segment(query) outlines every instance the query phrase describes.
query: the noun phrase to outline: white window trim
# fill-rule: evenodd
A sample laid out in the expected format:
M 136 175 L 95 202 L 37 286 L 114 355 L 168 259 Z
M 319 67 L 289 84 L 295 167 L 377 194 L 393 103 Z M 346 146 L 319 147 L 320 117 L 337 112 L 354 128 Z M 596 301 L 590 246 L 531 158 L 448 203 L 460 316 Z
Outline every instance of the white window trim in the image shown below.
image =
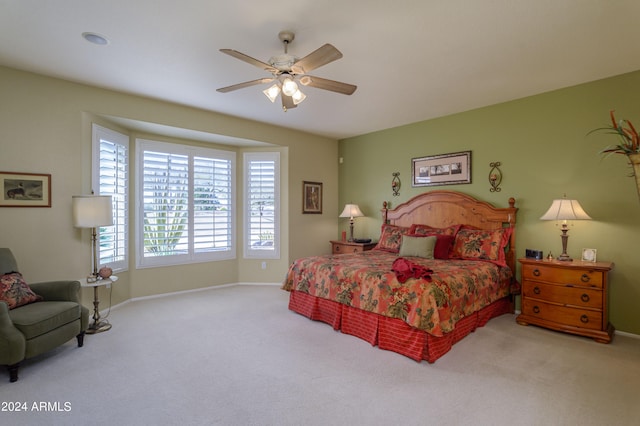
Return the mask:
M 116 144 L 123 145 L 127 150 L 127 174 L 129 174 L 130 168 L 130 149 L 129 136 L 113 130 L 106 128 L 92 122 L 92 174 L 91 178 L 92 186 L 92 191 L 96 191 L 96 195 L 105 195 L 100 193 L 100 140 L 104 139 Z M 125 200 L 123 204 L 125 221 L 124 228 L 124 259 L 119 261 L 98 265 L 101 266 L 109 266 L 114 272 L 120 272 L 128 270 L 129 256 L 129 201 L 131 182 L 128 175 L 125 196 Z M 98 261 L 100 258 L 99 252 L 100 248 L 98 245 Z M 100 238 L 99 229 L 97 229 L 98 239 Z
M 135 235 L 136 257 L 136 267 L 140 269 L 156 267 L 236 259 L 236 212 L 237 207 L 236 200 L 236 156 L 235 152 L 156 141 L 145 139 L 136 139 L 136 179 L 135 183 L 136 195 L 136 201 L 135 212 L 137 228 Z M 214 157 L 231 161 L 231 194 L 230 205 L 233 210 L 230 216 L 230 247 L 225 250 L 203 253 L 192 253 L 190 247 L 190 253 L 182 255 L 174 255 L 154 257 L 144 257 L 144 216 L 142 211 L 144 202 L 142 189 L 144 169 L 143 163 L 145 150 L 153 150 L 180 155 L 188 155 L 190 158 L 189 163 L 193 164 L 193 156 Z M 189 213 L 193 213 L 193 200 L 189 199 Z M 190 185 L 192 194 L 193 175 L 190 175 Z
M 280 259 L 280 248 L 281 244 L 280 227 L 280 152 L 252 152 L 243 154 L 244 184 L 244 202 L 243 217 L 244 227 L 243 250 L 244 258 L 251 259 Z M 274 250 L 255 250 L 251 248 L 250 241 L 250 201 L 249 196 L 250 170 L 249 163 L 252 161 L 274 161 L 274 184 L 275 188 L 274 219 Z

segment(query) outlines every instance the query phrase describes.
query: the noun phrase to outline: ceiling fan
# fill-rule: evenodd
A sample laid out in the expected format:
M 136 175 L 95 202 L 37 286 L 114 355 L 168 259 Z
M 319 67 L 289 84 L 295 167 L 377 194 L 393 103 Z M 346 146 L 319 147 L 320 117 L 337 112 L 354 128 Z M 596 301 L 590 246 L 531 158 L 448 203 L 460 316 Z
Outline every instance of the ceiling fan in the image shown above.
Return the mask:
M 343 54 L 331 44 L 326 44 L 304 57 L 300 59 L 288 53 L 288 45 L 295 39 L 295 34 L 290 31 L 281 31 L 278 36 L 284 45 L 284 54 L 271 57 L 267 63 L 253 58 L 247 55 L 232 49 L 219 49 L 224 53 L 269 72 L 272 76 L 249 81 L 217 89 L 218 92 L 225 93 L 260 84 L 275 83 L 263 92 L 273 103 L 281 94 L 282 106 L 284 111 L 294 108 L 307 97 L 301 91 L 296 81 L 303 85 L 317 88 L 347 95 L 351 95 L 356 90 L 357 86 L 345 83 L 313 76 L 306 73 L 341 58 Z

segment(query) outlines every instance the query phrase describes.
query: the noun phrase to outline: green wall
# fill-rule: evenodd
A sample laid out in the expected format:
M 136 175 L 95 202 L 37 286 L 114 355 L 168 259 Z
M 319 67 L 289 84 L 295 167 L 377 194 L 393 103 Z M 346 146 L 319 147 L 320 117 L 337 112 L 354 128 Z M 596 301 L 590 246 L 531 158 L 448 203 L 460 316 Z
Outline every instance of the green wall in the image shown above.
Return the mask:
M 575 222 L 569 230 L 568 254 L 580 259 L 582 247 L 597 248 L 598 260 L 615 261 L 615 268 L 610 275 L 610 319 L 618 331 L 640 334 L 640 257 L 636 245 L 640 239 L 640 201 L 625 156 L 614 156 L 603 159 L 599 151 L 616 140 L 611 135 L 586 135 L 590 130 L 609 124 L 609 110 L 616 109 L 618 118 L 626 118 L 640 126 L 640 104 L 637 99 L 640 88 L 640 71 L 628 74 L 470 111 L 342 140 L 339 144 L 339 155 L 342 159 L 339 169 L 339 206 L 349 202 L 357 202 L 367 217 L 356 219 L 355 232 L 357 237 L 378 238 L 381 221 L 379 211 L 385 199 L 395 206 L 422 192 L 433 189 L 443 189 L 460 191 L 505 208 L 508 198 L 514 197 L 519 208 L 517 228 L 517 255 L 523 258 L 525 248 L 540 249 L 558 256 L 561 252 L 560 230 L 554 222 L 540 221 L 539 217 L 545 213 L 554 198 L 568 197 L 578 199 L 593 220 Z M 411 158 L 456 152 L 472 150 L 472 184 L 413 188 L 411 184 Z M 503 179 L 500 192 L 489 192 L 489 162 L 502 162 Z M 392 196 L 391 181 L 393 172 L 400 172 L 402 185 L 399 196 Z M 339 223 L 339 231 L 348 229 L 348 220 Z

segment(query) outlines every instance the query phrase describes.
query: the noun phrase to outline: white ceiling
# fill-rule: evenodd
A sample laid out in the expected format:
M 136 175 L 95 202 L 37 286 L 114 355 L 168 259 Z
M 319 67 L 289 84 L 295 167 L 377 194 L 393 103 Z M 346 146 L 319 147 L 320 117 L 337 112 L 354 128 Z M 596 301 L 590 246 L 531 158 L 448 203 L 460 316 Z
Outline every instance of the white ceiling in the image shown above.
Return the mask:
M 335 138 L 345 138 L 506 101 L 640 69 L 640 0 L 269 0 L 0 0 L 0 64 L 74 81 L 183 104 Z M 225 94 L 216 92 L 216 88 L 268 76 L 267 72 L 219 52 L 219 48 L 231 48 L 263 61 L 284 51 L 277 34 L 286 28 L 297 34 L 288 52 L 301 58 L 325 43 L 332 43 L 345 57 L 313 71 L 313 75 L 358 85 L 357 91 L 351 96 L 306 87 L 307 99 L 298 108 L 283 112 L 278 103 L 272 105 L 256 86 Z M 103 47 L 90 44 L 80 36 L 87 31 L 105 35 L 111 43 Z

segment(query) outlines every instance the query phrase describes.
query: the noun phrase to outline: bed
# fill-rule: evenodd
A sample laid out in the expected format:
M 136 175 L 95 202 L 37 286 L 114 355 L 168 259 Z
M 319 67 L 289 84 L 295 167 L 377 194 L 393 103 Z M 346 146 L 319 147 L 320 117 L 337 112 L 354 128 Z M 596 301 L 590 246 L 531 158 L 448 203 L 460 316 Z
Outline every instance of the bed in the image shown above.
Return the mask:
M 515 227 L 517 210 L 513 197 L 508 200 L 508 207 L 498 208 L 460 192 L 438 190 L 420 194 L 392 209 L 385 202 L 381 211 L 383 223 L 379 240 L 375 248 L 366 252 L 305 257 L 296 260 L 290 265 L 282 289 L 289 291 L 289 309 L 308 318 L 330 324 L 334 329 L 360 338 L 381 349 L 393 351 L 418 361 L 434 362 L 450 350 L 454 344 L 494 317 L 514 311 L 513 296 L 519 293 L 519 285 L 515 278 Z

